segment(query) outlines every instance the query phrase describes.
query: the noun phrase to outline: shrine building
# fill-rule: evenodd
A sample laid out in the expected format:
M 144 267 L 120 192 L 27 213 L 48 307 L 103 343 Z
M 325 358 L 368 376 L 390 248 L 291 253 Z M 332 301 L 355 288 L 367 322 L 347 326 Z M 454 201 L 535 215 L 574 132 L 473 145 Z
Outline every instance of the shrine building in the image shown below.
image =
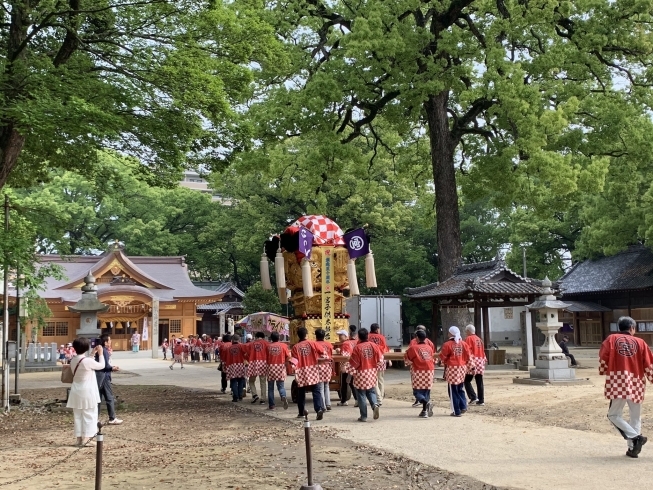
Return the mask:
M 45 326 L 37 335 L 37 342 L 64 344 L 74 340 L 80 327 L 80 315 L 68 309 L 80 300 L 85 277 L 90 273 L 95 277 L 98 299 L 103 303 L 110 305 L 109 310 L 98 314 L 98 327 L 104 333 L 111 335 L 114 350 L 130 350 L 130 338 L 135 331 L 141 334 L 141 350 L 151 350 L 154 343 L 156 349 L 165 338 L 196 335 L 198 323 L 202 318 L 197 306 L 221 301 L 224 294 L 195 286 L 190 279 L 184 257 L 176 256 L 161 257 L 127 256 L 117 242 L 105 254 L 98 256 L 71 256 L 47 255 L 39 257 L 42 264 L 56 264 L 61 267 L 66 278 L 59 280 L 51 277 L 47 281 L 45 290 L 39 294 L 46 302 L 52 313 Z

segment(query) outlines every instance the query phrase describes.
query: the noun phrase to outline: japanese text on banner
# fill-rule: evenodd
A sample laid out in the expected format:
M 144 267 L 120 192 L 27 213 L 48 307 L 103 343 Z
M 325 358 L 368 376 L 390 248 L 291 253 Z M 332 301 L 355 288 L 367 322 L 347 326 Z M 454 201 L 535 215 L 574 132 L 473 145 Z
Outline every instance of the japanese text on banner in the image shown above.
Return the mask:
M 331 339 L 334 322 L 335 294 L 333 284 L 333 247 L 323 247 L 322 264 L 322 327 L 326 332 L 327 339 Z

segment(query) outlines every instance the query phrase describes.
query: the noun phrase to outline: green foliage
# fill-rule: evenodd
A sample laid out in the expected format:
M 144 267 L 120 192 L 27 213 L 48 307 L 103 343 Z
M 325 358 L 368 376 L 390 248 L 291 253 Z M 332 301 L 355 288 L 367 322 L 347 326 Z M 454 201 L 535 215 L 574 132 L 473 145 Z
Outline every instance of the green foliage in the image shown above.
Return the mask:
M 243 299 L 243 310 L 246 315 L 248 314 L 260 312 L 269 312 L 281 314 L 281 305 L 277 296 L 274 290 L 264 290 L 260 281 L 251 285 L 247 290 L 244 298 Z
M 257 77 L 256 69 L 268 69 L 272 72 L 286 63 L 272 30 L 262 17 L 263 4 L 248 0 L 228 2 L 178 0 L 149 0 L 134 2 L 123 0 L 92 0 L 64 3 L 53 1 L 28 2 L 20 1 L 3 2 L 0 42 L 3 47 L 0 65 L 2 75 L 0 111 L 4 120 L 0 132 L 0 189 L 11 174 L 13 186 L 30 186 L 37 180 L 46 180 L 52 167 L 83 172 L 97 157 L 97 150 L 110 147 L 138 158 L 152 181 L 169 184 L 177 180 L 181 167 L 204 165 L 212 169 L 222 166 L 229 153 L 247 145 L 249 131 L 236 108 L 251 96 L 252 83 Z
M 462 255 L 488 255 L 488 244 L 475 244 L 463 253 L 455 247 L 460 224 L 457 213 L 451 211 L 457 204 L 457 185 L 462 186 L 465 204 L 488 198 L 488 211 L 501 214 L 513 249 L 526 242 L 547 243 L 533 254 L 543 257 L 537 273 L 560 270 L 564 254 L 574 250 L 574 242 L 592 222 L 584 217 L 587 195 L 601 189 L 609 165 L 619 165 L 624 152 L 637 152 L 624 133 L 644 118 L 652 106 L 650 2 L 580 0 L 575 2 L 510 2 L 490 0 L 369 2 L 304 2 L 293 0 L 276 6 L 277 27 L 292 60 L 287 77 L 272 79 L 271 89 L 252 112 L 260 140 L 275 147 L 279 140 L 300 134 L 333 144 L 361 139 L 384 146 L 386 134 L 394 132 L 403 141 L 399 155 L 407 153 L 417 134 L 428 138 L 435 187 L 440 265 L 450 272 Z M 605 238 L 588 231 L 589 248 L 612 250 Z M 482 223 L 466 222 L 465 227 L 471 232 Z M 452 169 L 462 168 L 456 183 Z M 319 178 L 318 168 L 311 176 Z

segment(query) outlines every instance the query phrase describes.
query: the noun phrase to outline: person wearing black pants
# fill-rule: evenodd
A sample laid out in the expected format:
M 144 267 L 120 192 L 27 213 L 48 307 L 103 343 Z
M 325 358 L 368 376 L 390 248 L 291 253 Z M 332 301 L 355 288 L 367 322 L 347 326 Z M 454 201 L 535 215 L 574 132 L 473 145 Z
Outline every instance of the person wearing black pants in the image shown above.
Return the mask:
M 464 382 L 465 390 L 470 401 L 470 403 L 475 402 L 478 404 L 484 404 L 484 393 L 483 374 L 466 374 Z M 474 391 L 472 384 L 472 380 L 475 380 L 477 388 L 477 392 Z
M 356 389 L 353 385 L 353 378 L 348 381 L 349 374 L 342 372 L 344 373 L 340 373 L 340 390 L 339 395 L 341 403 L 347 402 L 353 395 L 354 399 L 357 400 L 357 396 Z
M 573 366 L 577 366 L 577 363 L 574 356 L 570 354 L 569 350 L 567 346 L 569 339 L 567 336 L 564 336 L 562 341 L 559 344 L 561 348 L 564 355 L 570 359 L 572 367 Z
M 483 375 L 485 370 L 486 360 L 483 341 L 475 333 L 475 328 L 472 324 L 465 326 L 466 337 L 464 341 L 468 347 L 472 357 L 472 367 L 467 372 L 464 379 L 464 387 L 469 399 L 469 403 L 476 403 L 476 405 L 484 405 L 484 392 Z M 475 392 L 471 383 L 474 378 L 478 393 Z
M 353 384 L 353 378 L 348 372 L 348 362 L 340 362 L 340 388 L 339 393 L 340 401 L 337 406 L 347 406 L 349 400 L 353 394 L 354 399 L 357 404 L 357 391 Z M 348 357 L 349 357 L 356 342 L 352 336 L 351 340 L 349 332 L 343 329 L 338 331 L 337 334 L 342 346 L 335 351 Z
M 100 399 L 105 398 L 109 419 L 108 425 L 120 425 L 123 421 L 116 417 L 115 408 L 115 399 L 112 391 L 111 380 L 111 373 L 120 369 L 116 366 L 109 365 L 109 353 L 107 348 L 111 346 L 111 337 L 107 334 L 100 336 L 100 343 L 103 348 L 102 354 L 104 358 L 105 366 L 104 368 L 95 372 L 100 396 Z M 101 403 L 98 403 L 98 416 L 100 415 Z M 99 361 L 99 354 L 95 354 L 95 360 Z

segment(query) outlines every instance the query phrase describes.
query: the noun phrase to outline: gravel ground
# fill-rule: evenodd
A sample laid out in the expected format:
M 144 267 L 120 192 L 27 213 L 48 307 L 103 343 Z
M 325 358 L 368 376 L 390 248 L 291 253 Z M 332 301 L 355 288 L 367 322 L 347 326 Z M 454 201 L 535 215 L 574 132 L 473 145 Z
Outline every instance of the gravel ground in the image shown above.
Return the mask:
M 121 403 L 119 415 L 126 422 L 121 426 L 106 429 L 103 471 L 105 488 L 136 489 L 163 488 L 191 489 L 197 487 L 244 490 L 298 489 L 305 481 L 305 447 L 301 422 L 278 420 L 249 410 L 247 400 L 240 404 L 219 403 L 217 399 L 225 396 L 208 391 L 167 386 L 114 386 Z M 73 454 L 72 413 L 50 410 L 52 401 L 62 395 L 62 389 L 39 390 L 25 390 L 22 394 L 27 403 L 0 419 L 0 484 L 44 470 L 44 475 L 5 487 L 13 489 L 69 489 L 94 488 L 95 449 L 87 448 Z M 499 489 L 468 477 L 455 474 L 340 438 L 332 428 L 313 427 L 313 438 L 315 479 L 326 490 L 359 489 L 451 489 L 482 490 Z M 72 454 L 67 461 L 48 470 L 48 466 Z

